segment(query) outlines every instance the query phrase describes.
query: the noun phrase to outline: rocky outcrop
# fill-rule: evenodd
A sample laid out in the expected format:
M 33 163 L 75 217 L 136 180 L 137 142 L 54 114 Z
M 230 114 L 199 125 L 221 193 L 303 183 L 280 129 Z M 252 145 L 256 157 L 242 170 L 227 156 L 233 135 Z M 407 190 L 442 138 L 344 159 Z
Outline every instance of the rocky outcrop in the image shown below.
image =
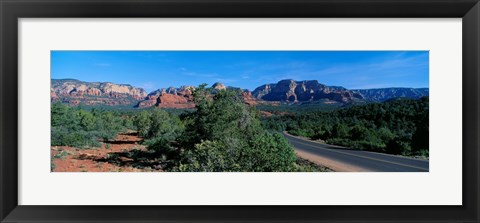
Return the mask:
M 269 84 L 263 85 L 255 89 L 252 94 L 256 99 L 270 101 L 281 101 L 294 103 L 297 102 L 305 102 L 326 99 L 338 102 L 345 103 L 357 100 L 363 99 L 363 96 L 357 93 L 353 92 L 341 87 L 330 87 L 320 83 L 316 80 L 304 81 L 297 81 L 289 79 L 290 80 L 282 80 L 275 84 Z
M 157 101 L 155 97 L 155 100 L 146 100 L 138 102 L 137 106 L 135 107 L 142 108 L 146 108 L 151 107 L 155 105 L 156 105 Z
M 258 100 L 255 98 L 253 96 L 251 91 L 246 90 L 242 92 L 242 96 L 245 103 L 249 105 L 256 105 L 258 104 Z
M 57 100 L 58 100 L 58 96 L 56 94 L 54 89 L 52 87 L 50 93 L 51 99 L 52 101 Z
M 174 94 L 164 93 L 166 94 L 163 94 L 158 97 L 156 106 L 162 108 L 194 108 L 195 106 L 196 105 L 192 102 L 194 101 L 189 101 L 186 97 Z
M 177 91 L 177 95 L 185 97 L 190 101 L 193 101 L 193 92 L 195 88 L 192 86 L 184 86 L 180 87 Z
M 217 82 L 213 84 L 212 87 L 213 89 L 217 91 L 222 90 L 228 89 L 227 88 L 224 84 Z
M 159 105 L 164 104 L 183 104 L 188 102 L 188 101 L 185 97 L 179 96 L 175 94 L 172 94 L 167 93 L 160 95 L 157 99 L 157 101 Z
M 194 87 L 190 86 L 183 86 L 179 88 L 170 87 L 165 89 L 166 88 L 159 89 L 152 92 L 147 95 L 144 99 L 138 103 L 137 107 L 142 108 L 150 107 L 154 106 L 162 108 L 193 108 L 196 106 L 193 102 L 193 93 Z
M 86 105 L 132 105 L 136 104 L 138 100 L 143 100 L 147 95 L 145 91 L 141 88 L 137 88 L 130 85 L 122 84 L 115 84 L 107 82 L 87 82 L 71 79 L 51 79 L 51 101 L 61 101 L 73 105 L 85 104 Z

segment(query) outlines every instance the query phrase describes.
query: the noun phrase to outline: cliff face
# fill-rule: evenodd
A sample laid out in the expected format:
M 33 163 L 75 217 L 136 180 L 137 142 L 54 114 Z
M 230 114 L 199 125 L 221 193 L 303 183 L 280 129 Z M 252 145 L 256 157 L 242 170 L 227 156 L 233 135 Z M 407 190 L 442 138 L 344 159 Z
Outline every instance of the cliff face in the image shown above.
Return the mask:
M 245 103 L 249 105 L 255 105 L 259 103 L 259 101 L 255 98 L 253 96 L 251 91 L 246 90 L 242 92 L 242 96 Z
M 252 93 L 252 96 L 260 100 L 271 101 L 300 102 L 305 102 L 326 99 L 343 103 L 349 102 L 360 99 L 364 99 L 362 95 L 351 91 L 341 87 L 332 87 L 321 84 L 317 80 L 304 81 L 286 80 L 282 80 L 275 84 L 269 84 L 263 85 L 255 89 Z
M 61 101 L 73 105 L 83 104 L 88 105 L 133 105 L 139 100 L 143 100 L 147 94 L 142 88 L 138 88 L 125 84 L 115 84 L 107 82 L 85 82 L 72 79 L 51 79 L 51 101 Z
M 159 89 L 148 94 L 144 100 L 138 103 L 137 107 L 141 108 L 150 107 L 154 106 L 162 108 L 193 108 L 196 106 L 193 102 L 193 91 L 195 88 L 191 86 L 183 86 L 179 88 L 170 87 L 165 89 Z

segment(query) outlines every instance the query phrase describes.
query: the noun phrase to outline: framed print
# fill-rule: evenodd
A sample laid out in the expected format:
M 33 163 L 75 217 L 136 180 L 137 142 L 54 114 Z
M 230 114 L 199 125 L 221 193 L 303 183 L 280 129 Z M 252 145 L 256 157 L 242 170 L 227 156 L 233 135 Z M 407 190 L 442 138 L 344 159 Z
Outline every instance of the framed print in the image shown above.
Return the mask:
M 162 1 L 90 1 L 86 0 L 44 1 L 6 1 L 1 2 L 1 142 L 1 193 L 0 214 L 2 222 L 102 222 L 186 222 L 280 221 L 357 222 L 478 222 L 479 185 L 478 118 L 478 44 L 479 6 L 477 1 L 321 1 Z

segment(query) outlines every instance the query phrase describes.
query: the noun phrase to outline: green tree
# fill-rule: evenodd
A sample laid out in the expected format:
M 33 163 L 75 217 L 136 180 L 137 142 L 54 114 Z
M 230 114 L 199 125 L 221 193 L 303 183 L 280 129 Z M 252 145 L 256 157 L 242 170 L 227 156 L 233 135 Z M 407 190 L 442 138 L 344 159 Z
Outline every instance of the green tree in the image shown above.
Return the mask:
M 149 149 L 169 155 L 176 155 L 173 148 L 170 144 L 171 142 L 176 140 L 183 132 L 184 128 L 183 124 L 177 116 L 171 115 L 167 112 L 157 108 L 156 108 L 151 112 L 148 123 L 150 124 L 148 129 L 145 143 Z
M 86 131 L 91 131 L 95 129 L 96 125 L 96 120 L 92 113 L 88 112 L 84 110 L 79 110 L 78 115 L 79 113 L 80 120 L 80 124 L 82 128 Z
M 156 107 L 150 115 L 149 127 L 148 131 L 147 138 L 151 138 L 162 137 L 172 140 L 176 138 L 183 130 L 183 126 L 181 126 L 181 123 L 177 116 L 172 116 L 167 112 L 157 108 Z
M 181 154 L 183 158 L 177 170 L 184 171 L 286 171 L 294 167 L 295 155 L 292 148 L 283 136 L 269 133 L 263 129 L 255 109 L 245 104 L 242 99 L 240 90 L 220 90 L 212 94 L 210 89 L 200 86 L 194 93 L 197 107 L 195 111 L 184 117 L 186 125 L 186 132 L 180 141 L 185 151 Z
M 346 124 L 340 123 L 338 123 L 334 125 L 332 132 L 332 137 L 337 138 L 345 138 L 349 136 L 349 129 Z
M 264 132 L 256 136 L 252 142 L 250 142 L 250 147 L 247 147 L 240 158 L 240 163 L 246 163 L 249 168 L 254 171 L 266 171 L 270 172 L 275 171 L 291 171 L 295 162 L 296 158 L 294 151 L 288 142 L 280 133 L 274 133 Z M 243 158 L 248 158 L 244 160 Z
M 370 103 L 362 105 L 351 105 L 347 107 L 331 111 L 320 111 L 298 112 L 294 115 L 279 117 L 264 118 L 265 126 L 273 126 L 268 122 L 285 123 L 287 131 L 292 134 L 311 138 L 324 140 L 328 143 L 345 146 L 356 149 L 370 150 L 388 153 L 408 155 L 423 155 L 428 156 L 429 136 L 428 119 L 429 115 L 428 96 L 417 100 L 411 99 L 397 99 L 379 103 Z
M 141 111 L 141 112 L 137 114 L 134 118 L 133 123 L 137 130 L 140 136 L 145 138 L 149 136 L 149 132 L 151 124 L 151 120 L 150 115 L 147 111 Z

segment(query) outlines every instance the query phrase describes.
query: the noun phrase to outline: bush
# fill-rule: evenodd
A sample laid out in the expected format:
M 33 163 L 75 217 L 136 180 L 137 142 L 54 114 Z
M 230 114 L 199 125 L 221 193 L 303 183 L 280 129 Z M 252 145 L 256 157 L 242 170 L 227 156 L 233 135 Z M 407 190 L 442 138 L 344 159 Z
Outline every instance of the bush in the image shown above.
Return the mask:
M 183 155 L 184 163 L 180 164 L 178 170 L 180 171 L 197 172 L 201 171 L 206 172 L 212 172 L 235 171 L 241 171 L 240 165 L 236 165 L 232 160 L 231 157 L 226 156 L 225 149 L 226 146 L 220 142 L 216 141 L 209 141 L 207 140 L 195 145 L 195 149 L 186 151 Z
M 272 133 L 264 132 L 253 139 L 249 147 L 245 150 L 240 158 L 240 163 L 247 163 L 249 168 L 253 171 L 261 172 L 282 171 L 291 171 L 296 160 L 296 156 L 293 149 L 286 139 L 282 135 L 278 133 Z M 241 159 L 247 157 L 247 159 Z
M 159 153 L 172 155 L 174 148 L 170 144 L 171 142 L 176 140 L 184 131 L 184 125 L 178 117 L 158 108 L 148 111 L 143 111 L 136 115 L 133 122 L 134 125 L 138 131 L 140 136 L 144 137 L 145 139 L 144 143 L 148 149 Z
M 133 123 L 137 130 L 139 135 L 142 137 L 147 138 L 149 135 L 149 133 L 151 125 L 151 119 L 150 114 L 146 111 L 142 111 L 134 117 Z
M 182 171 L 288 171 L 294 168 L 296 159 L 293 149 L 282 135 L 270 133 L 262 128 L 255 109 L 243 103 L 241 92 L 234 90 L 221 90 L 212 95 L 210 90 L 201 85 L 194 93 L 197 110 L 185 116 L 186 132 L 180 141 L 183 151 L 180 155 L 182 159 L 177 170 Z

